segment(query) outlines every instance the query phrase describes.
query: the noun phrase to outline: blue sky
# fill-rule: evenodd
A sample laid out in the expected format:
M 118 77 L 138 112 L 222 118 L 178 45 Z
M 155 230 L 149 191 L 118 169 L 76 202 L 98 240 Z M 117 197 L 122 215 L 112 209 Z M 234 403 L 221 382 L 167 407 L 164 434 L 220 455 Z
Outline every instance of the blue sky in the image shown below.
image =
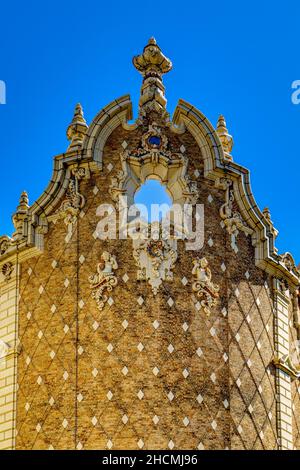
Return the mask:
M 0 132 L 1 138 L 0 233 L 12 233 L 11 216 L 17 204 L 20 192 L 26 188 L 32 203 L 47 185 L 52 173 L 52 157 L 67 150 L 65 131 L 71 119 L 74 106 L 79 100 L 82 104 L 89 123 L 101 108 L 117 97 L 130 92 L 135 108 L 136 115 L 141 78 L 131 63 L 132 56 L 140 52 L 150 36 L 155 36 L 164 53 L 173 61 L 173 69 L 165 78 L 168 109 L 172 113 L 180 97 L 198 107 L 214 125 L 219 114 L 223 113 L 235 141 L 233 152 L 235 161 L 250 169 L 253 193 L 260 207 L 270 206 L 273 221 L 280 232 L 277 244 L 280 252 L 291 251 L 299 264 L 300 257 L 299 231 L 300 227 L 299 208 L 300 106 L 291 104 L 292 82 L 300 78 L 299 41 L 300 1 L 279 2 L 254 0 L 250 3 L 235 1 L 163 1 L 159 2 L 123 1 L 106 2 L 94 1 L 54 1 L 48 2 L 1 2 L 1 49 L 0 80 L 4 80 L 7 88 L 7 105 L 0 105 Z

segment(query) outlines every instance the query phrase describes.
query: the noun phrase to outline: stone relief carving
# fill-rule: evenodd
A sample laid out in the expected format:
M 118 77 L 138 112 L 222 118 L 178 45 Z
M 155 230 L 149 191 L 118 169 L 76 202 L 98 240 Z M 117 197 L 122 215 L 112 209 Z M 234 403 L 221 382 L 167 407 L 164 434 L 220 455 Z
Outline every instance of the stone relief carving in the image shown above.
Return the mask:
M 235 195 L 234 197 L 233 182 L 225 178 L 221 178 L 216 182 L 216 186 L 226 191 L 225 196 L 225 203 L 221 206 L 220 211 L 220 215 L 229 235 L 231 236 L 231 247 L 237 254 L 238 250 L 237 243 L 237 238 L 240 231 L 244 232 L 247 235 L 252 234 L 253 230 L 245 223 L 240 213 L 234 207 Z
M 187 174 L 185 177 L 185 186 L 184 191 L 183 193 L 186 198 L 186 199 L 185 203 L 188 204 L 195 205 L 197 202 L 199 195 L 198 191 L 197 182 L 196 181 L 192 181 L 190 177 Z
M 125 192 L 124 185 L 127 175 L 124 170 L 119 170 L 116 175 L 116 176 L 111 177 L 111 183 L 109 188 L 109 192 L 113 201 L 117 203 L 119 199 L 119 196 L 124 194 Z
M 1 237 L 0 242 L 0 256 L 6 253 L 9 247 L 10 243 L 8 238 L 6 237 Z
M 136 262 L 138 268 L 137 275 L 137 280 L 147 280 L 152 289 L 154 295 L 156 295 L 163 281 L 171 281 L 173 278 L 173 274 L 172 269 L 173 269 L 178 256 L 177 251 L 177 242 L 173 239 L 163 239 L 156 236 L 150 239 L 137 238 L 133 240 L 133 256 Z
M 280 260 L 288 271 L 298 276 L 299 274 L 299 272 L 297 268 L 294 260 L 291 254 L 290 253 L 286 253 L 280 256 L 281 259 Z
M 208 262 L 206 258 L 198 259 L 193 261 L 193 266 L 192 273 L 196 279 L 193 283 L 192 286 L 193 291 L 196 292 L 197 297 L 200 299 L 200 303 L 204 311 L 208 315 L 210 316 L 211 308 L 215 306 L 219 297 L 219 291 L 220 289 L 218 285 L 212 283 L 212 274 Z
M 89 277 L 90 287 L 92 290 L 92 296 L 96 301 L 99 310 L 103 310 L 105 305 L 108 300 L 108 296 L 107 293 L 112 291 L 118 282 L 114 272 L 118 268 L 118 264 L 115 256 L 106 251 L 104 251 L 101 256 L 101 260 L 97 267 L 97 272 Z
M 300 378 L 300 367 L 298 364 L 297 366 L 293 364 L 292 360 L 288 354 L 287 354 L 280 357 L 275 357 L 273 360 L 274 365 L 288 374 L 291 378 L 298 379 Z
M 185 148 L 182 144 L 178 152 L 169 148 L 169 142 L 163 128 L 153 122 L 148 126 L 148 130 L 143 135 L 141 139 L 141 144 L 136 148 L 129 150 L 127 142 L 122 142 L 123 149 L 120 154 L 122 169 L 117 171 L 116 175 L 112 176 L 109 190 L 112 200 L 116 203 L 120 202 L 120 196 L 126 195 L 127 187 L 136 188 L 144 181 L 151 170 L 151 174 L 157 176 L 163 183 L 167 181 L 177 182 L 177 187 L 180 187 L 180 195 L 178 192 L 176 196 L 181 198 L 181 203 L 197 204 L 198 194 L 197 182 L 192 180 L 187 174 L 188 157 L 185 154 Z
M 85 204 L 85 200 L 84 196 L 80 194 L 79 189 L 79 182 L 82 178 L 89 177 L 89 173 L 87 169 L 82 167 L 72 169 L 71 176 L 65 198 L 57 212 L 52 216 L 48 219 L 55 221 L 62 218 L 67 226 L 69 232 L 72 232 L 74 226 L 77 220 L 78 215 L 81 210 Z
M 167 164 L 171 162 L 178 162 L 187 163 L 187 160 L 183 152 L 175 152 L 169 149 L 168 148 L 168 138 L 163 132 L 162 128 L 155 122 L 153 122 L 148 126 L 148 130 L 143 135 L 141 141 L 141 145 L 137 148 L 130 151 L 126 148 L 124 150 L 121 154 L 121 160 L 126 161 L 129 159 L 137 159 L 141 162 L 148 158 L 153 162 L 157 162 L 159 159 L 163 159 Z
M 10 349 L 10 346 L 2 340 L 0 340 L 0 359 L 2 359 L 7 356 Z
M 139 117 L 146 116 L 149 111 L 154 111 L 158 112 L 168 120 L 168 114 L 165 108 L 166 106 L 165 89 L 162 80 L 162 75 L 169 72 L 173 66 L 171 62 L 167 57 L 166 58 L 157 44 L 155 38 L 152 37 L 144 48 L 143 53 L 133 58 L 133 63 L 136 68 L 143 76 L 143 82 L 139 104 Z
M 13 264 L 10 262 L 3 264 L 1 271 L 4 277 L 5 282 L 8 282 L 11 278 L 12 274 L 14 270 Z

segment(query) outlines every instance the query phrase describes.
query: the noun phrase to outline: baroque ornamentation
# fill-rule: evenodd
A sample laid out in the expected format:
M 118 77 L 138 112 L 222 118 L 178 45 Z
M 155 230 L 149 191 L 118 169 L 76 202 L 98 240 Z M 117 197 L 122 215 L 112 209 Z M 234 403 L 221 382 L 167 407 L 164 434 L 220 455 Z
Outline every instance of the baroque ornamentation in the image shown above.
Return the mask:
M 9 239 L 6 237 L 1 237 L 0 242 L 0 256 L 1 256 L 6 253 L 9 247 L 10 243 Z
M 192 273 L 196 278 L 192 286 L 193 291 L 196 292 L 197 297 L 200 299 L 200 303 L 204 311 L 208 315 L 210 315 L 211 308 L 215 306 L 219 297 L 219 293 L 220 287 L 212 283 L 212 275 L 206 258 L 198 259 L 193 261 L 193 266 Z
M 55 221 L 63 217 L 64 222 L 67 226 L 69 232 L 72 232 L 74 226 L 77 220 L 78 215 L 81 210 L 85 204 L 85 200 L 84 196 L 80 194 L 79 189 L 79 182 L 82 178 L 90 176 L 87 169 L 83 167 L 75 168 L 71 170 L 72 175 L 69 183 L 65 198 L 57 212 L 52 216 L 48 219 Z
M 125 193 L 124 184 L 126 180 L 127 175 L 126 174 L 123 170 L 119 170 L 116 175 L 116 176 L 111 177 L 111 183 L 109 188 L 109 192 L 113 201 L 117 203 L 119 199 L 119 196 L 124 194 Z
M 8 262 L 3 265 L 1 270 L 5 280 L 7 283 L 10 280 L 14 269 L 13 264 L 10 262 Z
M 156 295 L 163 281 L 171 281 L 173 278 L 173 274 L 172 270 L 177 259 L 177 242 L 173 239 L 164 239 L 158 236 L 153 236 L 152 238 L 144 240 L 143 237 L 133 240 L 133 248 L 134 246 L 133 256 L 136 262 L 138 268 L 137 275 L 137 280 L 147 280 L 152 289 L 154 295 Z
M 160 159 L 167 165 L 171 163 L 187 163 L 187 160 L 183 152 L 175 152 L 169 149 L 168 148 L 168 138 L 163 132 L 162 128 L 158 126 L 156 122 L 152 122 L 148 127 L 148 131 L 143 134 L 141 141 L 141 145 L 136 149 L 130 151 L 126 149 L 121 153 L 121 160 L 124 161 L 137 160 L 142 163 L 149 160 L 153 163 L 157 163 Z
M 144 48 L 143 53 L 133 58 L 133 63 L 135 67 L 143 76 L 143 82 L 139 104 L 140 111 L 139 114 L 140 117 L 144 116 L 150 111 L 155 111 L 159 113 L 168 120 L 168 114 L 166 111 L 166 106 L 165 89 L 162 80 L 162 75 L 170 71 L 172 67 L 172 63 L 168 58 L 164 56 L 161 50 L 157 44 L 155 38 L 150 38 L 149 42 Z
M 127 149 L 128 145 L 125 140 L 122 145 L 123 149 L 120 154 L 122 167 L 111 179 L 109 190 L 112 200 L 116 203 L 120 201 L 120 197 L 126 194 L 128 188 L 137 188 L 147 177 L 151 169 L 151 175 L 155 175 L 160 179 L 162 183 L 176 179 L 177 187 L 180 191 L 177 190 L 177 198 L 180 192 L 180 203 L 195 205 L 198 199 L 198 193 L 197 182 L 191 180 L 187 173 L 188 158 L 185 154 L 185 148 L 183 145 L 175 151 L 170 147 L 168 138 L 164 131 L 164 128 L 159 126 L 156 122 L 152 122 L 148 127 L 147 131 L 143 135 L 139 146 L 132 149 Z
M 220 211 L 220 215 L 227 230 L 227 231 L 231 237 L 231 246 L 233 250 L 237 253 L 238 249 L 236 242 L 238 236 L 240 231 L 244 232 L 247 235 L 252 234 L 253 230 L 247 226 L 242 217 L 239 211 L 237 211 L 234 207 L 235 198 L 234 195 L 233 185 L 232 181 L 225 178 L 221 178 L 216 184 L 219 188 L 225 189 L 225 203 L 221 206 Z
M 280 357 L 275 357 L 273 360 L 274 365 L 290 376 L 291 378 L 298 379 L 300 378 L 300 367 L 298 364 L 297 366 L 293 364 L 292 360 L 288 354 L 287 354 Z
M 286 253 L 282 255 L 281 256 L 281 261 L 287 270 L 297 276 L 299 276 L 299 272 L 296 266 L 294 259 L 290 253 Z
M 118 282 L 114 272 L 118 268 L 118 264 L 115 256 L 106 251 L 105 250 L 101 256 L 101 260 L 97 267 L 97 272 L 89 277 L 90 287 L 92 290 L 92 296 L 96 301 L 99 310 L 102 310 L 108 300 L 108 296 L 107 293 L 112 291 Z
M 198 191 L 197 182 L 196 181 L 192 181 L 190 177 L 187 174 L 185 177 L 185 182 L 184 186 L 185 186 L 183 193 L 186 198 L 185 204 L 186 203 L 187 204 L 195 205 L 197 202 L 199 195 Z

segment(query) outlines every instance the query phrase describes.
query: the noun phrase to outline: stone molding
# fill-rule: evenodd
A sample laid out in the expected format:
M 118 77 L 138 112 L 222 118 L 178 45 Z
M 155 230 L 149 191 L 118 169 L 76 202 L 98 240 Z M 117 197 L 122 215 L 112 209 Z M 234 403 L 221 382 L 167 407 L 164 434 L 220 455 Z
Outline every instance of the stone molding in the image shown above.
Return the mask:
M 223 177 L 232 181 L 234 198 L 239 207 L 240 215 L 246 226 L 253 231 L 251 235 L 255 251 L 257 266 L 278 278 L 284 278 L 293 290 L 300 284 L 300 278 L 298 270 L 291 270 L 282 260 L 275 248 L 275 239 L 274 228 L 257 206 L 250 187 L 249 171 L 233 162 L 226 157 L 218 134 L 206 117 L 194 107 L 180 99 L 171 122 L 167 123 L 172 130 L 182 133 L 185 129 L 192 134 L 199 146 L 204 158 L 204 177 L 216 181 Z M 132 117 L 132 106 L 129 95 L 125 95 L 109 104 L 99 112 L 89 127 L 84 137 L 81 150 L 68 152 L 55 157 L 53 175 L 48 187 L 42 195 L 28 210 L 27 220 L 24 221 L 24 237 L 18 241 L 18 249 L 25 249 L 35 247 L 39 250 L 43 250 L 43 235 L 47 230 L 48 218 L 58 201 L 62 199 L 68 188 L 71 176 L 70 168 L 79 164 L 87 167 L 92 171 L 101 171 L 103 150 L 106 140 L 114 129 L 121 125 L 129 130 L 136 128 L 137 124 L 131 125 L 126 124 Z M 4 244 L 5 250 L 0 251 L 0 261 L 15 252 L 16 248 L 13 240 L 5 236 L 0 238 L 0 243 Z

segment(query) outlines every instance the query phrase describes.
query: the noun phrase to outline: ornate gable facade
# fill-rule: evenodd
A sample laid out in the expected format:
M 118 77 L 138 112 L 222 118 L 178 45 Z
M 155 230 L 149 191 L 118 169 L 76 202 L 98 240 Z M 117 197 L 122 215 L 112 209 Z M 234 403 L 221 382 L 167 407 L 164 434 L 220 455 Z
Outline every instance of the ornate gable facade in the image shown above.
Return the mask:
M 70 144 L 66 152 L 55 157 L 53 175 L 47 189 L 30 207 L 27 194 L 23 192 L 13 220 L 15 231 L 12 237 L 2 236 L 0 242 L 0 448 L 10 449 L 300 449 L 300 374 L 298 348 L 300 274 L 290 253 L 279 255 L 274 244 L 277 235 L 268 210 L 259 210 L 251 191 L 248 170 L 235 163 L 232 154 L 233 140 L 221 115 L 215 129 L 202 112 L 180 99 L 171 120 L 167 110 L 162 75 L 173 67 L 152 38 L 133 63 L 143 77 L 138 117 L 132 125 L 132 106 L 129 95 L 117 99 L 101 110 L 88 127 L 78 104 L 67 132 Z M 203 243 L 196 249 L 188 249 L 185 237 L 163 237 L 159 223 L 152 238 L 144 238 L 141 231 L 134 239 L 121 235 L 131 224 L 124 208 L 124 201 L 133 203 L 135 193 L 147 179 L 158 179 L 166 188 L 174 204 L 204 207 Z M 101 208 L 104 204 L 114 207 L 118 216 L 116 236 L 106 240 L 100 235 Z

